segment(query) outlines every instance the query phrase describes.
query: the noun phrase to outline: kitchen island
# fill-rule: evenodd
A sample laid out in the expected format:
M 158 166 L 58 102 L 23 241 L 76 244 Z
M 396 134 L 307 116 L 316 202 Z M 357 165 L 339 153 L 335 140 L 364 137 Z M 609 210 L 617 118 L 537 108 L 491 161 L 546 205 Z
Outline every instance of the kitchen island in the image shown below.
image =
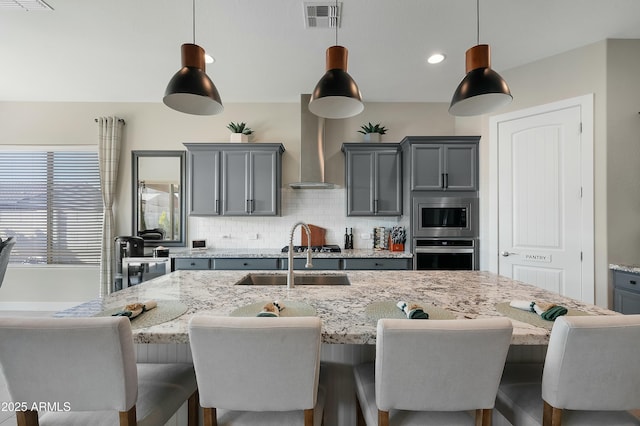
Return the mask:
M 156 300 L 161 310 L 163 300 L 180 301 L 188 307 L 187 313 L 176 319 L 134 331 L 135 343 L 188 343 L 187 327 L 190 317 L 197 313 L 226 316 L 236 309 L 251 304 L 276 300 L 301 302 L 314 307 L 323 324 L 323 344 L 375 344 L 376 322 L 365 312 L 368 304 L 384 301 L 410 301 L 432 305 L 450 312 L 455 319 L 503 316 L 496 309 L 496 304 L 516 299 L 549 301 L 586 313 L 601 315 L 616 315 L 614 312 L 568 298 L 488 272 L 470 271 L 345 271 L 352 285 L 315 286 L 305 285 L 288 290 L 285 286 L 233 285 L 249 273 L 270 274 L 283 274 L 275 271 L 191 271 L 181 270 L 169 274 L 61 312 L 57 316 L 92 316 L 102 311 L 120 307 L 130 303 Z M 515 320 L 512 345 L 546 345 L 550 330 Z M 320 272 L 296 271 L 296 275 L 315 274 Z M 334 273 L 322 272 L 323 276 Z
M 160 310 L 164 301 L 178 301 L 186 305 L 187 312 L 178 318 L 159 324 L 134 330 L 138 359 L 143 362 L 182 362 L 190 360 L 187 326 L 190 318 L 195 314 L 228 315 L 241 307 L 278 300 L 284 303 L 302 303 L 312 307 L 322 320 L 322 373 L 327 389 L 327 400 L 325 408 L 325 424 L 339 426 L 355 425 L 355 393 L 352 372 L 352 365 L 373 360 L 375 355 L 376 320 L 368 314 L 367 308 L 371 303 L 406 301 L 421 302 L 445 311 L 455 318 L 477 318 L 501 316 L 495 305 L 515 299 L 551 301 L 588 314 L 616 316 L 615 312 L 562 297 L 544 290 L 487 272 L 469 271 L 344 271 L 328 272 L 296 271 L 296 275 L 320 274 L 348 276 L 351 286 L 320 286 L 300 285 L 289 290 L 284 286 L 233 285 L 250 273 L 283 275 L 282 271 L 194 271 L 180 270 L 61 312 L 56 316 L 91 316 L 107 310 L 118 309 L 129 303 L 156 300 Z M 514 330 L 509 358 L 515 361 L 539 361 L 543 359 L 551 327 L 539 327 L 513 319 Z

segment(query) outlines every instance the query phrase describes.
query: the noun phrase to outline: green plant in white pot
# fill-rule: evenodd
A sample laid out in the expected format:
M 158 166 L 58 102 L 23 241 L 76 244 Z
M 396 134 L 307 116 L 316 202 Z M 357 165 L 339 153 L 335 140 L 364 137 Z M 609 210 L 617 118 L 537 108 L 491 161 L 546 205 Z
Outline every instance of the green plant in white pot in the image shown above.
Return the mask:
M 235 122 L 230 122 L 227 126 L 227 128 L 232 131 L 230 139 L 231 142 L 249 142 L 249 135 L 253 134 L 253 130 L 247 126 L 245 122 L 233 123 Z
M 361 126 L 361 130 L 358 130 L 358 132 L 364 134 L 364 142 L 380 142 L 381 135 L 386 135 L 387 129 L 379 123 L 374 125 L 370 122 L 367 124 Z

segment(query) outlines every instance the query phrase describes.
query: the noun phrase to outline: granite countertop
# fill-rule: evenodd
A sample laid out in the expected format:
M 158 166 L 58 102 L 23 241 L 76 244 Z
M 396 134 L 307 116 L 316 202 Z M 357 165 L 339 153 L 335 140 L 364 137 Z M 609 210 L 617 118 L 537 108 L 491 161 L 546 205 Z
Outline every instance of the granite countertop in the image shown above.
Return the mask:
M 609 267 L 612 270 L 620 271 L 625 272 L 640 274 L 640 266 L 627 265 L 615 264 L 610 264 Z
M 351 282 L 351 286 L 298 286 L 289 290 L 284 286 L 242 286 L 233 284 L 249 273 L 246 271 L 200 271 L 180 270 L 154 279 L 59 313 L 55 316 L 92 316 L 104 310 L 120 308 L 129 303 L 157 300 L 160 308 L 163 300 L 179 301 L 188 306 L 188 311 L 177 319 L 134 331 L 134 342 L 139 343 L 188 343 L 187 324 L 195 313 L 227 316 L 236 309 L 247 305 L 278 300 L 286 305 L 287 301 L 301 302 L 314 307 L 323 324 L 323 342 L 333 344 L 375 344 L 376 321 L 368 316 L 365 309 L 370 303 L 384 301 L 411 301 L 432 305 L 450 312 L 458 319 L 502 316 L 495 308 L 496 304 L 516 299 L 553 301 L 568 308 L 599 315 L 619 315 L 615 312 L 568 298 L 488 272 L 470 271 L 350 271 L 346 273 Z M 512 319 L 514 327 L 512 344 L 525 345 L 543 345 L 548 343 L 549 330 Z M 253 273 L 275 274 L 273 270 Z M 302 271 L 295 275 L 303 275 L 311 273 Z
M 289 254 L 278 249 L 248 249 L 208 249 L 204 250 L 178 249 L 170 249 L 170 257 L 177 258 L 287 258 Z M 313 258 L 411 258 L 414 256 L 409 252 L 395 252 L 387 250 L 359 249 L 344 249 L 338 253 L 313 253 Z M 295 252 L 293 257 L 306 257 L 306 253 L 299 253 Z

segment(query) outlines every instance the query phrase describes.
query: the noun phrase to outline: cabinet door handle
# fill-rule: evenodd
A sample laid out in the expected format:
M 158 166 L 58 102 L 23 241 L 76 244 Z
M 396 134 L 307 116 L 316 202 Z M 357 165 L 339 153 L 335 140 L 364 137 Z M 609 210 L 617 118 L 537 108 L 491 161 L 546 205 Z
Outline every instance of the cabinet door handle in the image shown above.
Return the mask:
M 215 202 L 215 213 L 220 213 L 219 204 L 219 199 L 216 199 Z
M 629 283 L 633 285 L 636 285 L 637 284 L 636 280 L 630 280 Z
M 250 213 L 250 208 L 249 204 L 250 200 L 248 199 L 246 200 L 245 211 L 248 213 Z
M 243 266 L 248 266 L 248 264 L 249 263 L 245 262 L 244 261 Z
M 374 213 L 378 214 L 378 200 L 376 200 L 378 199 L 374 200 Z
M 253 213 L 255 210 L 255 201 L 253 198 L 251 201 L 251 211 L 249 212 Z
M 445 189 L 448 188 L 448 173 L 444 173 L 443 176 L 444 174 L 444 187 Z

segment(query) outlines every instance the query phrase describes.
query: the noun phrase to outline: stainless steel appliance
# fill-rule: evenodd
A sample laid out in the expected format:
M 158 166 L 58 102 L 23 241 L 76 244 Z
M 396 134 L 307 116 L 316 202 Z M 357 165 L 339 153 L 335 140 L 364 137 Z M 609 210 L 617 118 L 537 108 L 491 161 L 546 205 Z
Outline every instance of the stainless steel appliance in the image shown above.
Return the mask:
M 477 238 L 478 234 L 478 210 L 479 206 L 478 199 L 473 197 L 413 197 L 413 236 L 420 238 L 425 237 L 429 238 L 434 237 Z
M 171 272 L 171 259 L 168 257 L 126 257 L 122 259 L 122 282 L 123 288 L 139 284 L 141 283 Z
M 476 239 L 414 239 L 414 270 L 478 270 L 478 248 Z
M 125 257 L 140 257 L 144 256 L 144 241 L 142 238 L 133 236 L 119 236 L 114 239 L 114 255 L 113 276 L 114 280 L 113 287 L 113 291 L 117 291 L 123 289 L 123 264 L 122 262 Z M 126 288 L 129 285 L 125 285 Z

